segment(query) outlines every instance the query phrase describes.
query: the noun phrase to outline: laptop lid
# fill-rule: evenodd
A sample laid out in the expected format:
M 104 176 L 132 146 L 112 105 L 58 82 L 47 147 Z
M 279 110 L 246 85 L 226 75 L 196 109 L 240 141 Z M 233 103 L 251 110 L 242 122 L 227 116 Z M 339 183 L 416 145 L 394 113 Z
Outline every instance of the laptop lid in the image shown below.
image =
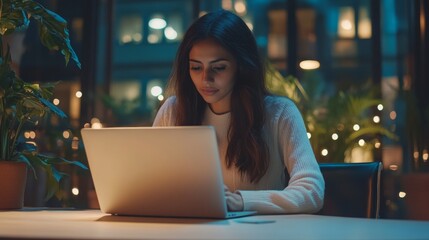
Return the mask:
M 81 130 L 83 141 L 101 210 L 106 213 L 122 215 L 136 215 L 174 217 L 190 217 L 223 218 L 228 217 L 226 203 L 224 197 L 224 189 L 215 132 L 213 126 L 193 126 L 191 127 L 127 127 L 94 129 L 86 128 Z M 241 216 L 236 212 L 234 217 Z

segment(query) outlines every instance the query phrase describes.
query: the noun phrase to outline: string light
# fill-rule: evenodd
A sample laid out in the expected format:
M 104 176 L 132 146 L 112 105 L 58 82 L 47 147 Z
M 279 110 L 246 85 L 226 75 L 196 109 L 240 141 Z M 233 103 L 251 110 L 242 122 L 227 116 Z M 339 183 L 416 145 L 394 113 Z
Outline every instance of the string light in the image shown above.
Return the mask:
M 77 137 L 73 137 L 72 144 L 72 146 L 71 146 L 73 150 L 78 150 L 79 144 L 79 138 Z
M 429 156 L 428 150 L 426 148 L 424 151 L 423 149 L 423 154 L 422 155 L 423 161 L 427 162 L 426 161 L 428 160 Z
M 398 168 L 399 167 L 395 164 L 393 164 L 389 166 L 389 169 L 393 171 L 396 171 Z
M 334 141 L 339 139 L 337 138 L 339 137 L 337 133 L 333 133 L 335 134 L 332 134 L 332 138 Z
M 75 95 L 77 98 L 81 98 L 83 94 L 82 93 L 81 91 L 76 91 Z
M 73 188 L 72 189 L 72 194 L 76 196 L 79 195 L 79 189 L 75 187 Z
M 56 98 L 54 99 L 52 100 L 54 101 L 52 101 L 54 105 L 58 106 L 60 102 L 60 100 Z
M 63 131 L 63 136 L 66 140 L 67 139 L 70 137 L 70 133 L 67 129 L 66 131 Z
M 353 126 L 353 130 L 356 131 L 357 131 L 361 128 L 360 127 L 358 124 L 354 124 Z
M 35 139 L 36 137 L 36 132 L 35 131 L 31 131 L 29 132 L 29 136 L 31 139 Z
M 414 151 L 413 155 L 414 159 L 418 159 L 419 157 L 419 152 L 418 151 Z
M 327 149 L 323 149 L 321 152 L 322 156 L 327 156 L 328 154 L 328 150 Z
M 376 141 L 374 145 L 374 147 L 378 149 L 379 148 L 381 147 L 381 142 L 377 141 Z
M 397 115 L 395 111 L 391 111 L 389 115 L 389 116 L 391 120 L 395 120 L 397 116 Z
M 378 116 L 374 116 L 373 119 L 374 123 L 379 123 L 380 121 L 380 117 Z

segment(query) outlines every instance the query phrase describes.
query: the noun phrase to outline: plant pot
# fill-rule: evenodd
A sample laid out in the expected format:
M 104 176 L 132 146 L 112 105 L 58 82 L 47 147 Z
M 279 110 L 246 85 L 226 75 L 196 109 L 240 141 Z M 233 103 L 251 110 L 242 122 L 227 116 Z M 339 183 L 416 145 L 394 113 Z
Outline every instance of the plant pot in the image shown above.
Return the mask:
M 27 175 L 27 167 L 25 163 L 19 162 L 13 162 L 0 160 L 0 191 L 1 195 L 0 200 L 0 210 L 19 209 L 23 207 L 25 190 Z

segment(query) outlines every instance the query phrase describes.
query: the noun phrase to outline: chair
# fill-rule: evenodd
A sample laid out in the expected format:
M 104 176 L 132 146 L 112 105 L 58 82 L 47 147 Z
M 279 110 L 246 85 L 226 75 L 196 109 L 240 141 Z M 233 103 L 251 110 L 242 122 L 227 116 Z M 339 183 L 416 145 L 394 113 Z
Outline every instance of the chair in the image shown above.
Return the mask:
M 325 196 L 323 208 L 317 214 L 322 215 L 339 216 L 369 218 L 379 218 L 380 194 L 380 179 L 382 166 L 382 162 L 370 162 L 368 163 L 320 163 L 320 168 L 325 180 Z

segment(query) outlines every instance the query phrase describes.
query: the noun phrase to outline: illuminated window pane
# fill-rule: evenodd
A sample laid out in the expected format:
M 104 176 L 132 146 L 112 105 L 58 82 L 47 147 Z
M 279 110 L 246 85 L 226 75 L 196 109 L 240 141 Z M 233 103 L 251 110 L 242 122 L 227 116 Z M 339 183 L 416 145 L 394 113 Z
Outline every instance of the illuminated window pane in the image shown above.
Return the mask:
M 273 10 L 268 13 L 269 21 L 269 26 L 270 28 L 268 38 L 268 56 L 275 59 L 278 58 L 285 58 L 287 54 L 286 48 L 287 34 L 285 24 L 287 15 L 285 10 Z
M 172 14 L 168 17 L 167 26 L 164 30 L 164 36 L 167 42 L 177 42 L 181 40 L 183 36 L 184 32 L 183 27 L 183 20 L 181 15 L 179 14 Z
M 366 39 L 372 38 L 371 37 L 372 33 L 371 22 L 368 11 L 368 8 L 364 7 L 361 7 L 359 10 L 359 17 L 358 34 L 359 38 Z
M 342 38 L 353 38 L 355 35 L 355 13 L 353 8 L 351 7 L 342 7 L 339 9 L 338 30 L 338 36 Z
M 120 44 L 140 43 L 142 41 L 143 37 L 143 21 L 141 16 L 137 15 L 127 15 L 129 16 L 124 16 L 120 19 L 119 24 L 119 34 L 118 38 Z

